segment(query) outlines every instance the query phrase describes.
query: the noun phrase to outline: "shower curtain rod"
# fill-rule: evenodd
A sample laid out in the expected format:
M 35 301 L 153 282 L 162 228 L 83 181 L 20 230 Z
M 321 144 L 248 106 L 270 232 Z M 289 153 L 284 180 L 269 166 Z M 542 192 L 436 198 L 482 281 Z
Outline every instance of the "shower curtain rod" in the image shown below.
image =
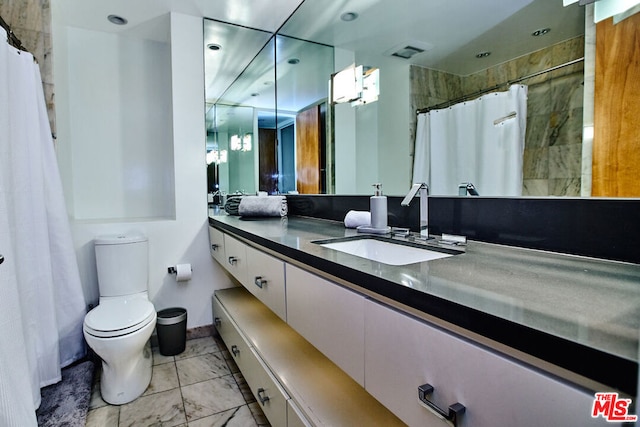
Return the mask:
M 22 44 L 20 40 L 11 29 L 10 25 L 6 23 L 0 15 L 0 26 L 6 30 L 7 34 L 7 43 L 14 47 L 14 48 L 18 49 L 22 51 L 28 52 L 26 48 Z
M 438 104 L 434 106 L 420 109 L 417 110 L 416 114 L 426 113 L 432 110 L 445 108 L 453 105 L 476 97 L 488 93 L 495 91 L 505 86 L 509 86 L 538 76 L 584 61 L 584 56 L 553 67 L 533 73 L 529 75 L 505 82 L 486 89 L 481 90 L 455 99 Z

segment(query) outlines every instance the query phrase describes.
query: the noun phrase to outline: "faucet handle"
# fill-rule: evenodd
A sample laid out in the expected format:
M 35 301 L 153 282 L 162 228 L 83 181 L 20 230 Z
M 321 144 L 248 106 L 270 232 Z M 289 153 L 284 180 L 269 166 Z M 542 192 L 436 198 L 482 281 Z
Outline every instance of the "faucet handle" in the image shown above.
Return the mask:
M 420 190 L 426 190 L 428 195 L 428 185 L 425 183 L 414 183 L 411 188 L 409 192 L 402 201 L 400 206 L 409 206 L 409 205 L 411 201 L 416 195 Z

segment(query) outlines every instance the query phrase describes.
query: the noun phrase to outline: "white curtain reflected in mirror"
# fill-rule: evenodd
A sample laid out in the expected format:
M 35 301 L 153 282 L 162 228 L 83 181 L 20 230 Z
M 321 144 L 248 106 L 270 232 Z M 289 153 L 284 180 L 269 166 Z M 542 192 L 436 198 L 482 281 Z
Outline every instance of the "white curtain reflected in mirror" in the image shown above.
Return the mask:
M 418 115 L 413 182 L 424 182 L 428 184 L 432 195 L 459 195 L 459 187 L 461 183 L 473 183 L 481 196 L 522 196 L 523 155 L 525 140 L 527 109 L 527 87 L 522 85 L 513 85 L 508 91 L 491 93 L 472 101 L 463 102 L 446 109 L 435 110 Z

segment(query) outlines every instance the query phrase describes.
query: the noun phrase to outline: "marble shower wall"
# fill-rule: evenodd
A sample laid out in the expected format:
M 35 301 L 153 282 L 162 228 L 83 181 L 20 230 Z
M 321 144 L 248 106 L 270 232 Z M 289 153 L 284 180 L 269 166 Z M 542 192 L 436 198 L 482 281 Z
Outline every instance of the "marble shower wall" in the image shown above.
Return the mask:
M 50 0 L 0 0 L 0 15 L 20 40 L 22 44 L 37 60 L 40 68 L 48 114 L 53 135 L 56 133 L 55 120 L 54 85 L 52 67 L 51 13 Z
M 528 111 L 523 173 L 523 196 L 581 196 L 581 181 L 584 65 L 579 63 L 521 82 L 528 85 Z M 411 65 L 410 75 L 411 87 L 411 106 L 413 111 L 435 105 L 516 79 L 582 57 L 584 53 L 584 37 L 577 37 L 468 76 L 460 76 Z M 415 117 L 414 119 L 412 139 L 415 137 Z

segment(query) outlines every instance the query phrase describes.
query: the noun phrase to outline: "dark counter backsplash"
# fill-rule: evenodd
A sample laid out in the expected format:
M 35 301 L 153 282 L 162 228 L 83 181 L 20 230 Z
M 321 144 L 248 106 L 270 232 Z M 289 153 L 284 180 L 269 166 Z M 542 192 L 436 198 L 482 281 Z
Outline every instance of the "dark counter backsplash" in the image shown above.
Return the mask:
M 444 233 L 463 235 L 472 240 L 635 263 L 640 263 L 640 251 L 637 246 L 640 241 L 640 200 L 632 199 L 562 198 L 525 198 L 449 197 L 431 196 L 429 200 L 429 223 L 430 233 L 438 235 Z M 287 195 L 289 215 L 304 216 L 338 221 L 342 221 L 349 210 L 369 211 L 369 196 L 327 195 Z M 388 196 L 388 224 L 393 227 L 406 227 L 418 232 L 419 220 L 419 200 L 414 199 L 408 207 L 401 206 L 402 197 Z

